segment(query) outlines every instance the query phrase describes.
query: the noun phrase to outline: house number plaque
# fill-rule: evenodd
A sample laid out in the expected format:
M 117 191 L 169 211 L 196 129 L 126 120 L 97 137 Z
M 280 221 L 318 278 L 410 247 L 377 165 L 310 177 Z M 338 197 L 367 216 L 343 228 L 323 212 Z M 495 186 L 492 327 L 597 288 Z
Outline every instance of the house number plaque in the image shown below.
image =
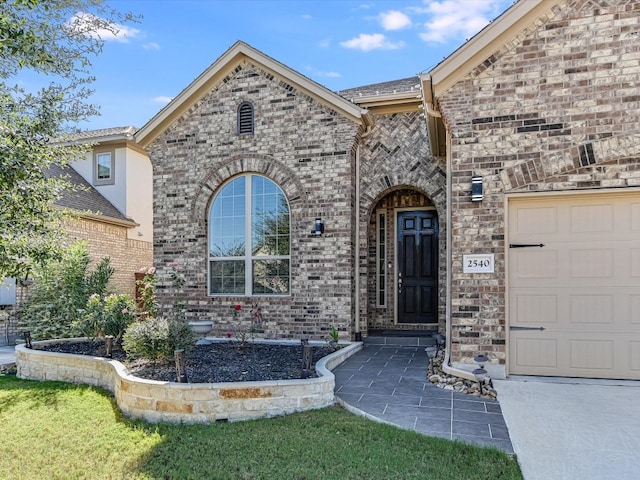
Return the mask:
M 494 254 L 474 254 L 472 255 L 463 255 L 463 273 L 494 273 Z

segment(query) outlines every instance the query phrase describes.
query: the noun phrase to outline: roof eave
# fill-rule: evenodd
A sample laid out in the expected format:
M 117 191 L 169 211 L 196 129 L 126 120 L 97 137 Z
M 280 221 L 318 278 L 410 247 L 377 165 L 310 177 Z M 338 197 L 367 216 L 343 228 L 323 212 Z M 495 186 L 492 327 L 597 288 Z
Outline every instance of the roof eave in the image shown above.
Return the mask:
M 288 79 L 300 87 L 313 98 L 350 118 L 355 122 L 365 126 L 369 120 L 368 112 L 282 64 L 267 56 L 245 43 L 238 41 L 230 48 L 144 126 L 135 133 L 135 139 L 142 148 L 146 148 L 166 127 L 175 121 L 206 94 L 214 84 L 220 81 L 234 68 L 246 59 L 257 63 L 278 76 Z
M 431 81 L 434 97 L 439 97 L 473 69 L 529 25 L 547 11 L 557 4 L 561 0 L 519 0 L 500 16 L 430 71 L 426 74 L 421 75 L 422 81 L 427 75 Z

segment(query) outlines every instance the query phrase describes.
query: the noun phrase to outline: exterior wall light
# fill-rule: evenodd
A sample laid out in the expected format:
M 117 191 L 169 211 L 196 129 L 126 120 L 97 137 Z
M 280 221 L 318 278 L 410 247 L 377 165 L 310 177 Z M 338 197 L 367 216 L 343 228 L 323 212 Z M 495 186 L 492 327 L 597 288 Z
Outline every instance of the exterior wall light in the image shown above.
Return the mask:
M 322 222 L 320 216 L 315 219 L 314 229 L 312 233 L 317 236 L 321 236 L 324 232 L 324 223 Z
M 471 195 L 472 193 L 471 200 L 473 202 L 481 202 L 483 199 L 483 181 L 482 176 L 478 175 L 472 175 L 472 190 Z

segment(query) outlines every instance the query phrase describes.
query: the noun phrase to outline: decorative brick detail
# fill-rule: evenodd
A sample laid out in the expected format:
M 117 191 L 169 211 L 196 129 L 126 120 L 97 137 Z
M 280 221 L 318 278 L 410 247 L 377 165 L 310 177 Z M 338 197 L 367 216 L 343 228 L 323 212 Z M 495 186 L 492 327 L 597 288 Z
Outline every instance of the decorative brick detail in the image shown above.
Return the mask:
M 479 351 L 487 352 L 495 364 L 506 360 L 506 345 L 505 198 L 506 193 L 629 187 L 640 186 L 640 105 L 637 92 L 640 75 L 639 27 L 640 0 L 569 0 L 560 2 L 497 51 L 437 100 L 451 136 L 452 224 L 451 321 L 452 361 L 473 363 L 473 354 Z M 494 253 L 496 274 L 463 274 L 462 254 Z M 471 202 L 471 175 L 483 176 L 484 200 L 480 203 Z
M 174 300 L 167 278 L 167 263 L 175 261 L 181 265 L 186 282 L 184 289 L 188 320 L 213 319 L 216 330 L 223 332 L 237 328 L 229 308 L 234 304 L 260 303 L 264 317 L 262 337 L 271 338 L 325 338 L 333 325 L 343 332 L 352 332 L 353 250 L 352 218 L 354 201 L 353 168 L 357 141 L 361 126 L 321 104 L 289 82 L 247 61 L 236 68 L 151 144 L 148 150 L 154 169 L 154 264 L 158 269 L 158 296 L 163 312 L 169 311 Z M 215 194 L 223 183 L 234 176 L 246 172 L 256 172 L 271 178 L 282 188 L 289 202 L 291 218 L 291 295 L 284 297 L 209 296 L 207 289 L 208 237 L 208 209 Z M 245 100 L 254 105 L 255 135 L 236 135 L 237 108 Z M 310 234 L 315 217 L 321 217 L 325 225 L 325 234 L 319 238 Z

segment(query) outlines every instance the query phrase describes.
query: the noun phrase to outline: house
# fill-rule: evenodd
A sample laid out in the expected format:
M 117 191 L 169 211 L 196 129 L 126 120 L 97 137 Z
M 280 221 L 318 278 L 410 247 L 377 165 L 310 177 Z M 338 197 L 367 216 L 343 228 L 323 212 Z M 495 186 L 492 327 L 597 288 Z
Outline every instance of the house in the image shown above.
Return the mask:
M 73 192 L 64 194 L 57 203 L 61 207 L 77 211 L 80 215 L 66 224 L 69 241 L 86 239 L 92 261 L 97 262 L 108 255 L 115 270 L 111 284 L 115 291 L 135 295 L 135 274 L 152 264 L 153 241 L 152 180 L 152 168 L 147 154 L 135 144 L 133 135 L 137 128 L 129 126 L 89 131 L 77 134 L 74 141 L 92 143 L 92 148 L 85 158 L 79 159 L 54 174 L 67 174 L 68 181 L 79 188 Z
M 135 295 L 135 276 L 141 268 L 151 266 L 153 261 L 152 192 L 152 173 L 150 159 L 133 141 L 134 126 L 91 131 L 78 134 L 75 140 L 79 142 L 91 142 L 92 148 L 85 158 L 76 160 L 66 167 L 52 166 L 47 175 L 56 177 L 63 176 L 76 188 L 73 192 L 67 192 L 55 203 L 60 207 L 74 211 L 78 215 L 64 223 L 67 236 L 64 241 L 68 243 L 78 240 L 86 240 L 90 257 L 94 264 L 108 256 L 115 271 L 110 284 L 113 291 Z M 30 282 L 11 281 L 11 287 L 1 289 L 6 299 L 0 299 L 0 305 L 6 303 L 6 312 L 0 320 L 1 344 L 9 343 L 18 336 L 19 330 L 14 307 L 10 307 L 23 300 L 28 294 Z
M 468 376 L 478 352 L 488 354 L 492 377 L 514 374 L 640 379 L 640 115 L 640 0 L 521 0 L 434 68 L 419 76 L 334 93 L 243 42 L 237 42 L 134 135 L 137 146 L 147 152 L 153 166 L 154 228 L 154 264 L 159 270 L 158 295 L 165 311 L 177 297 L 166 277 L 168 263 L 177 262 L 186 281 L 183 292 L 190 320 L 213 319 L 219 333 L 232 328 L 236 304 L 246 311 L 258 305 L 263 312 L 262 333 L 271 338 L 325 338 L 333 325 L 344 339 L 357 339 L 380 330 L 439 331 L 447 335 L 447 368 Z

